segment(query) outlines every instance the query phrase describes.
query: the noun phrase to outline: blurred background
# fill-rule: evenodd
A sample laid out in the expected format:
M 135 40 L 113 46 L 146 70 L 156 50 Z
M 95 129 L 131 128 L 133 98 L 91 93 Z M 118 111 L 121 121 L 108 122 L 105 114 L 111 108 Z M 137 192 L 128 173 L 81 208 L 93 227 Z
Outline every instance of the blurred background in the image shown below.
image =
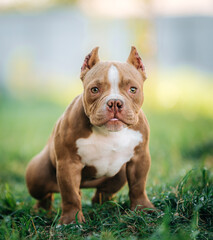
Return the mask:
M 184 175 L 188 169 L 200 166 L 211 168 L 213 161 L 213 0 L 205 0 L 99 0 L 0 0 L 0 182 L 16 183 L 23 190 L 24 173 L 26 166 L 32 156 L 40 151 L 46 142 L 57 119 L 74 97 L 82 91 L 81 82 L 79 78 L 81 66 L 86 55 L 96 46 L 100 46 L 100 59 L 105 60 L 126 61 L 132 45 L 136 46 L 144 62 L 148 78 L 145 83 L 145 100 L 143 108 L 148 118 L 151 129 L 151 140 L 150 147 L 152 158 L 152 166 L 150 176 L 149 187 L 158 184 L 162 180 L 166 182 Z

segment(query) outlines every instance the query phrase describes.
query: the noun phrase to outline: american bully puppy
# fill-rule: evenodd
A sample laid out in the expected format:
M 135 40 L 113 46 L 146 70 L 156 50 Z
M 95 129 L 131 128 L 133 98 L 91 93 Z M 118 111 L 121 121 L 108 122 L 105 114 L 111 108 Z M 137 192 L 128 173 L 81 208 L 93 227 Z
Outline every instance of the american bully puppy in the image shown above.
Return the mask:
M 79 222 L 85 221 L 82 211 L 80 188 L 96 188 L 96 192 L 92 200 L 93 203 L 98 203 L 109 200 L 127 181 L 129 186 L 129 195 L 132 209 L 154 208 L 147 196 L 145 188 L 147 176 L 150 166 L 149 139 L 149 126 L 146 118 L 141 108 L 144 99 L 143 90 L 143 85 L 146 78 L 144 66 L 135 47 L 132 47 L 131 51 L 126 63 L 114 62 L 103 62 L 99 60 L 97 46 L 85 59 L 81 71 L 81 79 L 83 83 L 84 93 L 75 98 L 65 111 L 56 124 L 52 134 L 43 150 L 31 160 L 28 166 L 26 174 L 26 180 L 28 189 L 31 195 L 38 200 L 36 206 L 48 209 L 51 207 L 52 196 L 54 192 L 60 192 L 62 199 L 62 215 L 60 219 L 61 224 L 67 224 L 74 221 L 76 214 Z

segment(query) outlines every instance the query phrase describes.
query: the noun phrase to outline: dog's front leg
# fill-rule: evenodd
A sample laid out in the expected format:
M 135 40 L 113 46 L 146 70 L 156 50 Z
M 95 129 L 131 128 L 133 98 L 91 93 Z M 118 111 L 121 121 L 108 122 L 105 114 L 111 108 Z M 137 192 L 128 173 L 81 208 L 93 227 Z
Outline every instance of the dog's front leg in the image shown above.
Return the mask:
M 131 210 L 133 210 L 137 207 L 138 211 L 139 209 L 148 208 L 154 208 L 153 204 L 149 200 L 145 189 L 146 185 L 146 181 L 147 175 L 150 167 L 150 163 L 151 161 L 148 146 L 146 148 L 142 147 L 141 148 L 133 157 L 130 162 L 127 163 L 127 177 L 129 188 L 129 194 L 131 206 L 130 205 Z
M 62 159 L 64 160 L 58 160 L 57 165 L 57 179 L 60 191 L 62 198 L 62 215 L 60 221 L 63 224 L 68 224 L 75 221 L 76 215 L 79 223 L 85 221 L 82 211 L 81 200 L 80 191 L 81 173 L 83 166 L 82 162 L 76 161 L 71 161 L 71 159 L 66 159 L 68 160 Z

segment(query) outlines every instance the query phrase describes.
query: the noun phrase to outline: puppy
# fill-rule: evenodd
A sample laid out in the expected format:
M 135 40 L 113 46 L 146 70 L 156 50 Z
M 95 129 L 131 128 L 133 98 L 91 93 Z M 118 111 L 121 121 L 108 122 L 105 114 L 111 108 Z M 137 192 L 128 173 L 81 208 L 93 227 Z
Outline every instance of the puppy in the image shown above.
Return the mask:
M 38 200 L 37 207 L 42 207 L 48 210 L 51 206 L 52 196 L 53 192 L 60 192 L 62 199 L 62 215 L 59 221 L 63 224 L 67 224 L 75 221 L 76 213 L 79 222 L 85 221 L 82 211 L 81 201 L 80 188 L 96 188 L 96 192 L 92 200 L 93 203 L 98 203 L 109 200 L 127 181 L 129 186 L 129 196 L 132 209 L 154 208 L 147 196 L 145 188 L 147 176 L 150 166 L 149 139 L 149 126 L 146 118 L 141 108 L 144 99 L 143 90 L 143 85 L 146 78 L 145 69 L 140 57 L 135 47 L 131 47 L 131 51 L 126 63 L 114 62 L 103 62 L 99 60 L 98 51 L 97 46 L 85 59 L 81 69 L 81 78 L 85 92 L 75 98 L 67 108 L 56 124 L 47 144 L 41 152 L 32 159 L 27 168 L 26 175 L 26 181 L 28 189 L 31 195 Z

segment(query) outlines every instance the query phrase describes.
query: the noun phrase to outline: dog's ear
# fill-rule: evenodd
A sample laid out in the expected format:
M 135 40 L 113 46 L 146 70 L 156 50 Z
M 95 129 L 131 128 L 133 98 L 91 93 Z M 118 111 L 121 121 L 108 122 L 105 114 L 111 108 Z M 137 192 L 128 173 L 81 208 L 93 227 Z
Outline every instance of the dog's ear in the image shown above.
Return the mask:
M 81 73 L 80 77 L 82 81 L 85 75 L 94 65 L 100 61 L 99 58 L 98 53 L 99 47 L 97 47 L 93 49 L 85 58 L 83 64 L 81 68 Z
M 142 75 L 144 80 L 145 81 L 147 77 L 146 76 L 145 68 L 141 59 L 141 58 L 138 53 L 136 48 L 133 46 L 132 45 L 130 54 L 127 60 L 127 63 L 131 64 L 136 67 L 136 69 L 140 72 L 141 72 Z

